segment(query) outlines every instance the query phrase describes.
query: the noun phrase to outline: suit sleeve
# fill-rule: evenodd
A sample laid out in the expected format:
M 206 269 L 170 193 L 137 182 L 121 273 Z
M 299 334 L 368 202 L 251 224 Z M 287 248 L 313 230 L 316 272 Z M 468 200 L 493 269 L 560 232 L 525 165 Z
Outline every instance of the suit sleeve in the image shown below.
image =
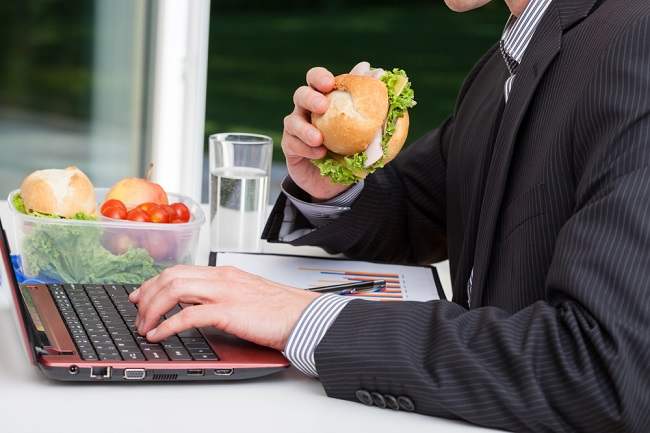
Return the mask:
M 459 305 L 443 301 L 424 303 L 375 303 L 364 301 L 352 302 L 344 308 L 315 351 L 318 374 L 329 396 L 353 400 L 358 389 L 411 398 L 418 413 L 461 419 L 487 426 L 517 431 L 558 432 L 650 432 L 650 373 L 650 178 L 650 22 L 646 17 L 623 32 L 604 53 L 594 74 L 589 80 L 576 113 L 574 137 L 577 191 L 575 212 L 561 229 L 545 284 L 545 299 L 513 314 L 492 306 L 468 310 Z M 424 223 L 429 212 L 414 212 L 414 221 Z

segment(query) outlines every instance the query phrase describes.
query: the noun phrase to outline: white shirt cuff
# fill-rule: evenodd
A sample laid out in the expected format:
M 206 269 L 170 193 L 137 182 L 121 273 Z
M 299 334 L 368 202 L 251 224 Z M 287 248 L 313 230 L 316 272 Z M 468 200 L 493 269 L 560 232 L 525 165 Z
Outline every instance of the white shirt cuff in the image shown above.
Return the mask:
M 363 190 L 364 184 L 363 180 L 353 185 L 348 189 L 337 196 L 327 201 L 319 203 L 313 203 L 302 200 L 291 193 L 297 188 L 291 179 L 287 176 L 281 186 L 283 192 L 289 200 L 314 227 L 319 228 L 323 226 L 332 220 L 337 218 L 342 214 L 350 210 L 351 206 Z
M 348 302 L 354 300 L 354 298 L 333 294 L 325 294 L 312 301 L 302 314 L 289 337 L 284 353 L 288 360 L 299 370 L 305 374 L 310 376 L 317 377 L 318 373 L 316 367 L 314 354 L 316 348 L 331 325 Z

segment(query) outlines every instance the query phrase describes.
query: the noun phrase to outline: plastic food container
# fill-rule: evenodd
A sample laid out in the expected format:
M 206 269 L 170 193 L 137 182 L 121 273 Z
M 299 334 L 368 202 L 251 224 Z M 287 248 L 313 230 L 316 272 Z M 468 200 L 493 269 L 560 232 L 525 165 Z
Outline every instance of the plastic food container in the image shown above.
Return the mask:
M 42 282 L 124 284 L 139 284 L 157 274 L 163 269 L 178 264 L 194 264 L 200 231 L 205 221 L 205 216 L 200 205 L 190 198 L 168 192 L 169 203 L 182 202 L 189 208 L 191 215 L 190 222 L 178 224 L 145 223 L 105 218 L 99 214 L 97 221 L 86 221 L 36 217 L 23 214 L 13 207 L 13 197 L 20 192 L 16 190 L 10 193 L 8 200 L 13 217 L 16 252 L 20 257 L 21 272 L 29 280 Z M 103 202 L 108 189 L 99 187 L 95 193 L 99 204 Z

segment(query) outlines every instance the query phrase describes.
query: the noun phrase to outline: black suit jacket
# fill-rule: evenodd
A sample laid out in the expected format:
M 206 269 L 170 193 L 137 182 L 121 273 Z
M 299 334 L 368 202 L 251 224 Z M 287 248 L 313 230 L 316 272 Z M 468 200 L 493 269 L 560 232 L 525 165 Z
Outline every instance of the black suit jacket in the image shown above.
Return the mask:
M 367 178 L 364 190 L 347 214 L 293 243 L 297 245 L 316 245 L 357 258 L 424 263 L 449 257 L 453 284 L 453 302 L 399 303 L 351 302 L 341 313 L 316 350 L 315 358 L 320 378 L 329 396 L 353 400 L 358 389 L 411 397 L 418 413 L 469 420 L 477 424 L 519 431 L 650 432 L 650 4 L 649 0 L 554 0 L 540 24 L 518 70 L 511 96 L 502 113 L 503 85 L 508 74 L 497 50 L 491 49 L 474 68 L 461 89 L 454 115 L 441 126 L 408 147 L 395 161 Z M 276 240 L 286 198 L 280 198 L 268 223 L 265 237 Z M 473 266 L 474 274 L 470 300 L 465 286 Z

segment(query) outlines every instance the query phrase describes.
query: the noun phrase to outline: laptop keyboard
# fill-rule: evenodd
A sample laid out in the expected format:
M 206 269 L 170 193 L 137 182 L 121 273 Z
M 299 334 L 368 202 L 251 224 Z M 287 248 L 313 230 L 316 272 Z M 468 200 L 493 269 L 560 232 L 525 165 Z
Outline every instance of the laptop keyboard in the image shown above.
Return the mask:
M 128 295 L 139 285 L 111 285 L 49 284 L 48 288 L 69 330 L 83 360 L 150 361 L 170 360 L 175 361 L 214 361 L 219 359 L 201 333 L 196 329 L 191 329 L 170 337 L 159 343 L 151 343 L 137 333 L 135 323 L 138 308 L 128 300 Z M 163 317 L 168 318 L 182 310 L 181 305 L 177 305 Z

